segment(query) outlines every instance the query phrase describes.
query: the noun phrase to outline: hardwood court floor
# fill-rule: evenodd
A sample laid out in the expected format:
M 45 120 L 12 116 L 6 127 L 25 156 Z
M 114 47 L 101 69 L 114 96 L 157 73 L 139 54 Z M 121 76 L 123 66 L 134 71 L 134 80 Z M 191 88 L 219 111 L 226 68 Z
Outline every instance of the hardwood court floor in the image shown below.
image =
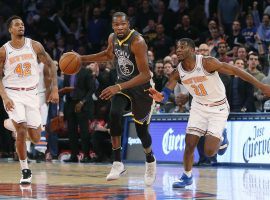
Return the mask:
M 213 168 L 209 167 L 199 168 L 194 168 L 193 173 L 196 182 L 188 188 L 184 189 L 172 189 L 171 185 L 182 171 L 182 166 L 178 165 L 158 165 L 158 169 L 156 181 L 153 187 L 148 188 L 144 186 L 143 175 L 144 177 L 144 164 L 125 164 L 129 172 L 119 180 L 107 182 L 105 178 L 110 169 L 110 164 L 72 164 L 52 163 L 34 163 L 30 164 L 33 173 L 33 177 L 31 186 L 20 187 L 18 183 L 20 178 L 19 167 L 19 163 L 15 162 L 0 161 L 0 199 L 90 199 L 99 200 L 103 199 L 110 200 L 136 200 L 145 199 L 149 200 L 162 199 L 223 199 L 236 199 L 243 200 L 254 199 L 259 200 L 270 199 L 270 172 L 266 169 L 224 168 Z

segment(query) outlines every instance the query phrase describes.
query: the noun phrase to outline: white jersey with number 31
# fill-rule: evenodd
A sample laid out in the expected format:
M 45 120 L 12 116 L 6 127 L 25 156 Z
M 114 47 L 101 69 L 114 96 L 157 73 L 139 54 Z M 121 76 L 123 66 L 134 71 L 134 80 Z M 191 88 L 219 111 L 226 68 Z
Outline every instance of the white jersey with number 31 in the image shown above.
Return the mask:
M 204 68 L 202 62 L 203 56 L 201 55 L 196 55 L 196 63 L 194 69 L 191 71 L 185 71 L 182 67 L 181 62 L 177 67 L 181 81 L 182 83 L 189 92 L 193 97 L 193 100 L 199 103 L 204 104 L 209 104 L 217 102 L 222 100 L 226 98 L 225 89 L 224 85 L 219 76 L 218 72 L 208 73 Z
M 31 43 L 31 39 L 27 38 L 25 38 L 25 42 L 23 47 L 19 49 L 17 49 L 11 46 L 10 42 L 7 42 L 7 43 L 3 45 L 5 49 L 6 53 L 6 58 L 4 66 L 4 72 L 3 83 L 4 87 L 22 87 L 26 88 L 35 86 L 38 84 L 39 80 L 39 72 L 38 67 L 37 56 L 33 48 Z

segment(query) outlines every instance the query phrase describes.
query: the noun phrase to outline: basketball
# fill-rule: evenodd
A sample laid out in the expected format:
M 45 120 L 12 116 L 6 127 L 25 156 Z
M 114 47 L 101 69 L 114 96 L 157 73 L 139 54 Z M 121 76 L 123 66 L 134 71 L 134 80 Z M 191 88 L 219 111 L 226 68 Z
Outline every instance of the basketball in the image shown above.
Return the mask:
M 70 75 L 78 73 L 80 69 L 81 65 L 80 57 L 75 53 L 73 52 L 68 52 L 64 54 L 63 54 L 60 59 L 59 62 L 59 66 L 61 70 L 64 74 Z

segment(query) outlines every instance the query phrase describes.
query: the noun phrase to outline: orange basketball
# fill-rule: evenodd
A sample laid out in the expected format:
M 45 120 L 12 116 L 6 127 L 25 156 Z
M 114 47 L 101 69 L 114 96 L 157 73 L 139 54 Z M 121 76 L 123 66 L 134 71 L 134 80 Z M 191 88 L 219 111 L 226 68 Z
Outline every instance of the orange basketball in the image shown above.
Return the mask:
M 75 53 L 73 52 L 68 52 L 64 54 L 63 54 L 60 59 L 59 62 L 59 66 L 61 70 L 64 74 L 70 75 L 78 73 L 80 69 L 81 65 L 80 57 Z

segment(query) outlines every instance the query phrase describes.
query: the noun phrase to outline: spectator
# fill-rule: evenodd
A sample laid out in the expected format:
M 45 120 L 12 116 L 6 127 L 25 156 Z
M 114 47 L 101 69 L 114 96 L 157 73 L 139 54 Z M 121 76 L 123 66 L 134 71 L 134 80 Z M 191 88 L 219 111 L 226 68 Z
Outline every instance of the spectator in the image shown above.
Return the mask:
M 210 54 L 210 50 L 208 45 L 204 43 L 200 45 L 198 50 L 199 54 L 205 56 L 209 56 Z
M 164 27 L 162 24 L 158 24 L 156 27 L 157 36 L 153 41 L 153 45 L 152 45 L 155 55 L 156 59 L 161 59 L 168 55 L 172 52 L 174 48 L 172 39 L 166 35 L 165 35 L 164 31 Z
M 253 47 L 255 43 L 255 37 L 257 30 L 254 24 L 252 15 L 250 14 L 249 13 L 246 17 L 246 27 L 242 29 L 241 33 L 245 39 L 246 43 L 246 46 L 249 48 L 253 48 Z
M 74 75 L 65 75 L 64 80 L 64 87 L 72 87 L 73 89 L 70 93 L 66 95 L 66 101 L 64 107 L 64 116 L 67 121 L 68 129 L 69 140 L 71 149 L 71 155 L 70 159 L 64 161 L 67 162 L 78 162 L 79 145 L 78 136 L 78 124 L 80 128 L 81 143 L 82 149 L 84 155 L 84 159 L 80 162 L 90 162 L 89 152 L 90 148 L 90 137 L 88 129 L 88 119 L 93 117 L 93 103 L 92 96 L 94 92 L 94 80 L 89 69 L 82 67 L 78 74 Z
M 239 21 L 238 20 L 234 20 L 236 21 L 233 21 L 232 27 L 232 31 L 229 35 L 227 39 L 228 46 L 232 49 L 235 45 L 242 46 L 244 45 L 246 41 L 245 42 L 245 38 L 241 35 L 241 25 Z
M 240 11 L 240 7 L 238 1 L 236 0 L 229 0 L 223 1 L 225 0 L 219 0 L 218 3 L 218 18 L 220 25 L 224 27 L 225 32 L 227 35 L 231 32 L 232 28 L 233 21 L 237 19 Z
M 231 93 L 228 99 L 230 106 L 230 110 L 233 112 L 254 112 L 256 111 L 254 101 L 254 87 L 249 83 L 243 80 L 236 76 L 232 76 L 231 81 Z M 234 65 L 239 68 L 244 69 L 244 64 L 245 64 L 244 60 L 240 58 L 236 58 L 234 61 Z
M 164 74 L 164 65 L 162 60 L 158 60 L 155 64 L 155 66 L 153 80 L 155 84 L 155 87 L 157 91 L 161 91 L 165 85 L 167 83 L 168 79 Z
M 175 33 L 174 38 L 178 40 L 178 39 L 185 38 L 189 38 L 193 39 L 195 43 L 198 43 L 199 39 L 198 35 L 198 30 L 190 24 L 190 17 L 188 15 L 184 15 L 182 18 L 181 25 L 176 25 L 174 33 Z

